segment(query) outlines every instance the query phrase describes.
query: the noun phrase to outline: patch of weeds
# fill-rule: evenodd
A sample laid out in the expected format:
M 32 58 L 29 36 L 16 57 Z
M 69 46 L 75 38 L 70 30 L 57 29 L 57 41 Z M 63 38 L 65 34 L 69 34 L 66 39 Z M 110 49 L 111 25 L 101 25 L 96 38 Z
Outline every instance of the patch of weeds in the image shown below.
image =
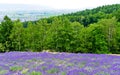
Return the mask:
M 38 60 L 34 58 L 26 61 L 30 63 L 31 62 L 36 62 Z
M 103 65 L 102 68 L 106 69 L 112 67 L 109 65 Z
M 34 61 L 30 60 L 27 60 L 28 61 L 25 61 L 29 63 Z
M 3 69 L 0 65 L 0 70 L 2 70 Z
M 8 71 L 9 70 L 0 70 L 0 75 L 5 75 Z
M 61 75 L 67 75 L 66 72 L 62 72 Z
M 31 60 L 34 61 L 34 62 L 38 60 L 34 58 Z
M 100 65 L 98 62 L 93 62 L 90 64 L 96 67 Z
M 59 71 L 59 69 L 55 68 L 53 68 L 49 70 L 46 72 L 50 74 L 58 73 Z
M 82 72 L 80 72 L 79 75 L 88 75 Z
M 67 66 L 68 67 L 74 66 L 74 64 L 70 63 L 68 63 Z
M 20 72 L 23 74 L 27 74 L 27 73 L 29 69 L 25 69 Z
M 13 66 L 9 68 L 11 69 L 9 70 L 14 71 L 21 71 L 23 68 L 20 66 Z
M 84 62 L 82 63 L 80 63 L 78 64 L 79 68 L 83 68 L 84 67 L 86 63 Z
M 91 72 L 95 69 L 92 67 L 88 66 L 84 68 L 86 70 L 90 72 Z
M 5 66 L 9 66 L 9 64 L 5 64 Z
M 34 71 L 29 74 L 31 75 L 43 75 L 41 74 L 43 73 Z
M 102 71 L 95 74 L 96 75 L 111 75 L 107 72 Z
M 46 70 L 48 68 L 46 66 L 42 66 L 41 68 L 42 70 Z

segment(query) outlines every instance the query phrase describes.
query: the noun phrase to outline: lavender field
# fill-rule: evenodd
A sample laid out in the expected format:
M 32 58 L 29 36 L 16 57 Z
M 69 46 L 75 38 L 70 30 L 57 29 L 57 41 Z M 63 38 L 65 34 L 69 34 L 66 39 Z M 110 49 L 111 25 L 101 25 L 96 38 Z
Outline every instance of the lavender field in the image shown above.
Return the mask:
M 83 54 L 65 53 L 58 53 L 52 54 L 54 53 L 40 52 L 42 53 L 35 52 L 37 53 L 29 52 L 10 52 L 6 53 L 1 53 L 0 56 L 0 75 L 120 75 L 120 56 L 107 55 L 103 54 L 97 55 L 99 54 Z

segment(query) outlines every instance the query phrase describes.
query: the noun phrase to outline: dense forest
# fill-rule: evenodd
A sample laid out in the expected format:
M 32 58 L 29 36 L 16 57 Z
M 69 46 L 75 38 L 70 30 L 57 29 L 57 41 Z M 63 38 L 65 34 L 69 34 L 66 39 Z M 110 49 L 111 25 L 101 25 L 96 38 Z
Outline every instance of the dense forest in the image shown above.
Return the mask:
M 31 21 L 22 23 L 19 19 L 14 21 L 13 21 L 7 16 L 5 16 L 3 21 L 1 22 L 0 27 L 0 52 L 19 51 L 40 51 L 47 50 L 61 52 L 65 52 L 84 53 L 120 53 L 120 4 L 116 4 L 112 5 L 108 5 L 99 7 L 92 9 L 88 9 L 81 11 L 79 11 L 75 13 L 65 14 L 58 16 L 47 18 L 45 18 L 32 22 Z

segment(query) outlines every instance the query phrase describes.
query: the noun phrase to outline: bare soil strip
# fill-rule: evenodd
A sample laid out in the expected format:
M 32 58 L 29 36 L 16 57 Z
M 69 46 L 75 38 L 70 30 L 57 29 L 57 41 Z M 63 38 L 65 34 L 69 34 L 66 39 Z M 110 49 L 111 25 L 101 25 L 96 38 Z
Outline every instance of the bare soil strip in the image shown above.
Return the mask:
M 107 55 L 119 56 L 120 56 L 120 54 L 109 54 Z

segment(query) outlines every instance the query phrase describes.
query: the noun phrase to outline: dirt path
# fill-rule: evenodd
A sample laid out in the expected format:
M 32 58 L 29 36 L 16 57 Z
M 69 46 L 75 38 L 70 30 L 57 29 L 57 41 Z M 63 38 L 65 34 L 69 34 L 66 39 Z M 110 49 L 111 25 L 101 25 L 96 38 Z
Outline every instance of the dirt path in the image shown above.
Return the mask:
M 120 56 L 120 54 L 109 54 L 107 55 L 119 56 Z

